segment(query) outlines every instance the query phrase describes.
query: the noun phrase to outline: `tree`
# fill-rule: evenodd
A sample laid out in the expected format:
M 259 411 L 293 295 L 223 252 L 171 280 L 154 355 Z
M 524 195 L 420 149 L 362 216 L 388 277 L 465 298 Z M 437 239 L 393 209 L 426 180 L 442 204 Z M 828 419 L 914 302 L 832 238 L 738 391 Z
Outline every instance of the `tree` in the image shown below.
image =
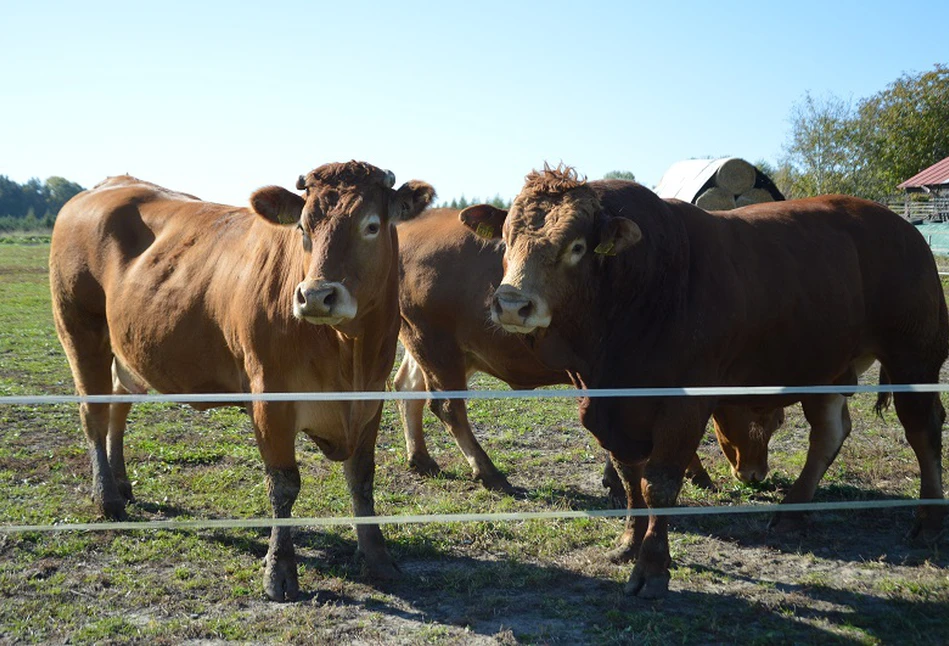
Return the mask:
M 28 207 L 23 201 L 23 193 L 20 185 L 16 182 L 4 175 L 0 175 L 0 216 L 8 216 L 21 217 L 25 214 Z
M 615 179 L 631 181 L 636 181 L 635 176 L 632 172 L 628 171 L 613 170 L 604 174 L 603 179 Z
M 47 210 L 55 216 L 66 202 L 80 192 L 84 190 L 82 186 L 58 176 L 52 176 L 47 179 L 45 183 L 46 203 Z
M 493 206 L 500 209 L 509 209 L 511 201 L 506 201 L 501 198 L 499 194 L 495 194 L 495 196 L 488 203 Z
M 877 198 L 896 193 L 898 184 L 931 165 L 949 156 L 949 66 L 937 64 L 934 70 L 914 75 L 905 74 L 882 91 L 860 102 L 858 126 L 862 147 L 862 156 L 870 170 L 870 197 Z
M 787 197 L 801 197 L 832 193 L 859 194 L 859 179 L 862 168 L 857 135 L 854 131 L 855 111 L 849 102 L 829 94 L 821 98 L 815 98 L 808 91 L 802 100 L 792 106 L 790 118 L 791 124 L 791 142 L 785 146 L 785 158 L 781 161 L 788 166 L 790 183 L 787 193 Z

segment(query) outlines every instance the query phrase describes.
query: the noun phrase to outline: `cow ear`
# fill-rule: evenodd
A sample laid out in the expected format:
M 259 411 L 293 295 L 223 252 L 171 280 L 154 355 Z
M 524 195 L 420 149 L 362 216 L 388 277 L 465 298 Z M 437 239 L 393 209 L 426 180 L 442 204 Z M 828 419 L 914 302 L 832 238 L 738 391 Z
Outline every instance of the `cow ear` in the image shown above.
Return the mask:
M 412 219 L 427 208 L 436 197 L 435 189 L 431 185 L 418 180 L 411 180 L 402 185 L 392 196 L 390 204 L 390 219 L 394 222 L 406 221 Z
M 250 197 L 250 203 L 254 212 L 265 219 L 275 224 L 286 225 L 296 224 L 300 219 L 305 204 L 305 200 L 300 196 L 281 187 L 275 186 L 269 186 L 256 190 Z
M 594 249 L 594 253 L 603 256 L 614 256 L 640 242 L 642 238 L 641 228 L 634 222 L 626 218 L 618 217 L 610 217 L 602 229 L 600 238 L 597 245 Z
M 479 204 L 467 207 L 459 213 L 459 219 L 464 225 L 473 231 L 480 237 L 488 239 L 493 239 L 501 237 L 502 227 L 508 211 L 486 204 Z

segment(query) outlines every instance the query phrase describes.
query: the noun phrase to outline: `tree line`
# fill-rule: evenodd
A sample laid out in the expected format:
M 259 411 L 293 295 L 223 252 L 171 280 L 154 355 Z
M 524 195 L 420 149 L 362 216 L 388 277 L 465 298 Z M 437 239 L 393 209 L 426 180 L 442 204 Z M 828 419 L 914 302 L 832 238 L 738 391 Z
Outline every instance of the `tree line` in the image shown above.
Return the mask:
M 770 176 L 788 198 L 841 192 L 879 201 L 898 193 L 897 185 L 935 163 L 949 156 L 949 66 L 936 64 L 934 70 L 913 74 L 904 74 L 874 95 L 855 101 L 832 95 L 814 96 L 808 92 L 792 106 L 790 113 L 791 130 L 781 158 L 775 167 L 759 161 L 759 168 Z
M 78 184 L 54 175 L 43 182 L 34 177 L 21 185 L 4 175 L 0 175 L 0 231 L 51 229 L 56 215 L 65 203 L 75 195 L 85 189 Z

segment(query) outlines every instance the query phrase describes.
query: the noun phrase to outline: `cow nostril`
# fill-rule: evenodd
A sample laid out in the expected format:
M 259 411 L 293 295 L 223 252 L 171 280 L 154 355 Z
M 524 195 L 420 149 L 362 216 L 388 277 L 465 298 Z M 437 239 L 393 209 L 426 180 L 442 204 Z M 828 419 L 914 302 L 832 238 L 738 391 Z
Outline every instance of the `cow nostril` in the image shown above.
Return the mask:
M 495 313 L 499 316 L 502 314 L 503 310 L 502 306 L 499 300 L 495 298 L 493 302 L 493 309 Z
M 323 298 L 323 304 L 327 307 L 331 307 L 337 303 L 338 297 L 337 290 L 333 289 Z
M 298 286 L 295 292 L 295 301 L 301 306 L 306 305 L 306 297 L 303 289 Z
M 518 314 L 521 318 L 526 319 L 532 314 L 533 310 L 533 302 L 529 302 L 523 306 L 518 310 Z

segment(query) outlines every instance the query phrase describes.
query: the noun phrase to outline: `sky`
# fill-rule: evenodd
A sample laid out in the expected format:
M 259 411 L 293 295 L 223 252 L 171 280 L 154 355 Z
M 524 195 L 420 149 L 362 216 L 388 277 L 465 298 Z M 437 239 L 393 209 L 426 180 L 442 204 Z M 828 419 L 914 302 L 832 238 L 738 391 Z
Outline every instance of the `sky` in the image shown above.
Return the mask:
M 790 109 L 808 93 L 857 101 L 879 92 L 903 74 L 923 72 L 949 60 L 949 1 L 865 1 L 565 2 L 560 1 L 396 2 L 200 2 L 65 2 L 0 0 L 0 173 L 18 182 L 58 175 L 89 188 L 107 176 L 125 173 L 216 202 L 245 205 L 252 190 L 272 183 L 292 188 L 298 176 L 326 162 L 358 159 L 394 171 L 398 182 L 421 178 L 436 187 L 440 199 L 514 197 L 530 170 L 564 162 L 593 180 L 612 170 L 631 171 L 642 184 L 655 187 L 668 166 L 682 159 L 732 156 L 777 162 L 790 136 Z

